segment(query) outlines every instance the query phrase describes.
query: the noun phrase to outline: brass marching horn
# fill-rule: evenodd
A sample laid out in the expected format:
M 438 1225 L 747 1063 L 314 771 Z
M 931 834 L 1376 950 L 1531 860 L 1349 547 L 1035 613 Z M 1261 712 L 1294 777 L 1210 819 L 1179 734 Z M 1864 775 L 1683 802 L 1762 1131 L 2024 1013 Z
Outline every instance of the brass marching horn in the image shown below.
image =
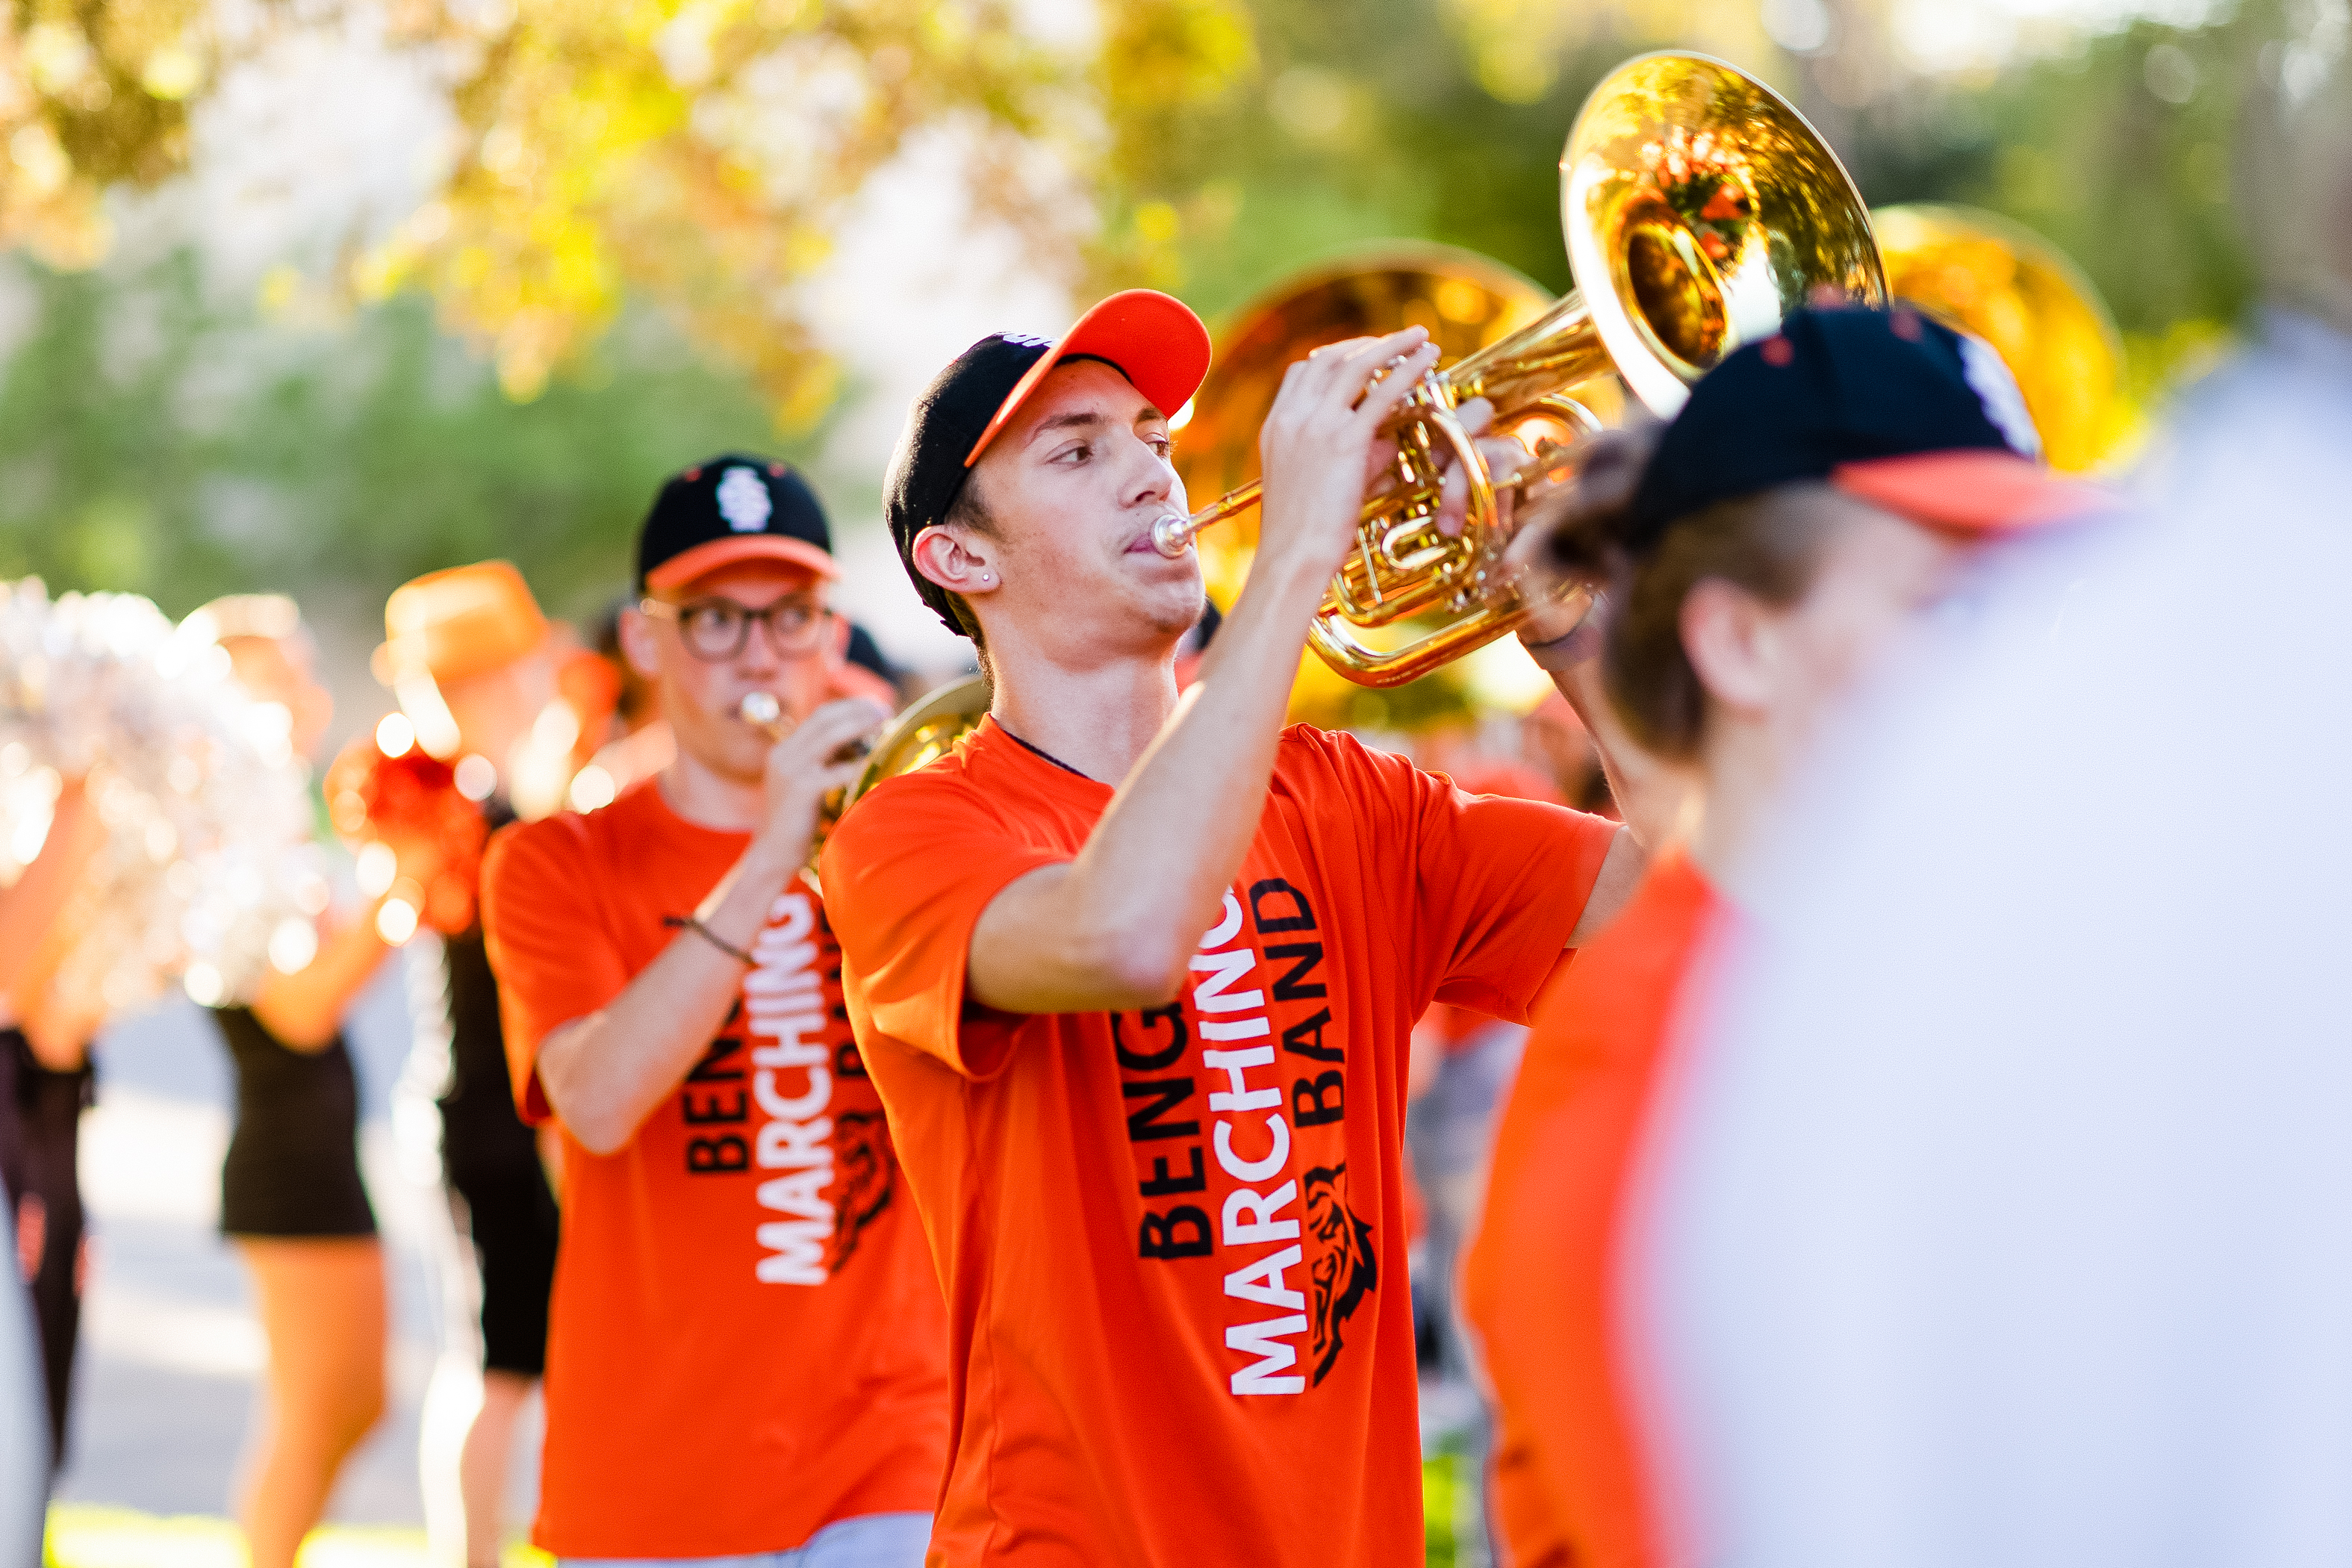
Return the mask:
M 1765 86 L 1724 62 L 1691 54 L 1653 54 L 1622 64 L 1595 89 L 1578 115 L 1561 159 L 1562 222 L 1572 268 L 1582 284 L 1536 320 L 1427 377 L 1400 408 L 1390 429 L 1399 449 L 1391 487 L 1364 507 L 1356 551 L 1336 575 L 1309 630 L 1309 645 L 1341 675 L 1367 686 L 1402 685 L 1514 629 L 1531 614 L 1500 561 L 1508 540 L 1497 498 L 1558 460 L 1548 451 L 1514 475 L 1491 474 L 1454 412 L 1473 398 L 1489 399 L 1497 434 L 1540 423 L 1578 434 L 1600 423 L 1588 402 L 1570 394 L 1615 374 L 1656 414 L 1672 415 L 1693 381 L 1736 346 L 1772 334 L 1789 309 L 1823 299 L 1883 303 L 1885 289 L 1867 214 L 1842 164 L 1795 109 Z M 1258 500 L 1254 481 L 1189 518 L 1164 518 L 1154 541 L 1165 553 L 1181 554 L 1200 530 L 1244 512 Z M 1447 463 L 1460 462 L 1469 485 L 1466 526 L 1448 539 L 1436 523 Z M 1434 617 L 1436 626 L 1391 648 L 1364 637 L 1417 617 Z
M 938 688 L 897 716 L 865 749 L 866 765 L 850 784 L 830 793 L 821 805 L 803 874 L 813 876 L 824 843 L 844 815 L 863 795 L 883 781 L 920 768 L 946 754 L 987 715 L 992 693 L 985 678 L 973 674 Z M 755 691 L 746 694 L 738 706 L 738 717 L 776 741 L 791 731 L 779 701 L 771 692 Z
M 2113 451 L 2126 433 L 2131 414 L 2122 391 L 2123 360 L 2120 336 L 2095 289 L 2068 257 L 2032 231 L 1992 213 L 1956 205 L 1916 205 L 1884 209 L 1872 215 L 1891 294 L 1992 345 L 2015 377 L 2053 469 L 2086 471 Z

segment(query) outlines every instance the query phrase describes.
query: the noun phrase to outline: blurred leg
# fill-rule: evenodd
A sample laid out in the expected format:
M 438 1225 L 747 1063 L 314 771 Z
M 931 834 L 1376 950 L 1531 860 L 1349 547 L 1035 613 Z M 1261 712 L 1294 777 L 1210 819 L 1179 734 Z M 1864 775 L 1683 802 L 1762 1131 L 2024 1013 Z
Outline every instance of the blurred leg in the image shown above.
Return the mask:
M 456 1168 L 469 1229 L 479 1264 L 482 1395 L 460 1450 L 458 1477 L 466 1521 L 466 1561 L 469 1568 L 488 1568 L 497 1563 L 503 1540 L 502 1512 L 515 1426 L 528 1394 L 544 1369 L 550 1295 L 561 1223 L 555 1202 L 533 1147 L 529 1157 Z
M 384 1406 L 387 1309 L 382 1248 L 374 1237 L 286 1239 L 238 1238 L 238 1247 L 253 1274 L 269 1349 L 265 1425 L 238 1506 L 255 1568 L 290 1568 L 303 1538 L 320 1519 L 341 1463 L 379 1419 Z
M 501 1518 L 509 1464 L 516 1425 L 535 1380 L 519 1373 L 493 1369 L 483 1373 L 481 1404 L 466 1436 L 460 1456 L 460 1484 L 464 1497 L 467 1568 L 494 1568 L 499 1559 L 502 1539 Z

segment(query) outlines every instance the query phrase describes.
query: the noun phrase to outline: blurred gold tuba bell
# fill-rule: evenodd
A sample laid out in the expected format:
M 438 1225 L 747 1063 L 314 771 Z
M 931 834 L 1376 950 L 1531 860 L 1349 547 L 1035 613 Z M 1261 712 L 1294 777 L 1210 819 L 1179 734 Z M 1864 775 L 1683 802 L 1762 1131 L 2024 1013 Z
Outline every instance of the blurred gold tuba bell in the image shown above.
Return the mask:
M 1497 495 L 1558 464 L 1557 440 L 1539 443 L 1536 461 L 1514 475 L 1489 474 L 1454 411 L 1475 397 L 1491 400 L 1498 434 L 1542 425 L 1570 439 L 1601 423 L 1590 388 L 1606 387 L 1612 373 L 1656 414 L 1672 415 L 1696 377 L 1738 345 L 1772 334 L 1789 309 L 1821 299 L 1883 303 L 1885 292 L 1867 214 L 1839 160 L 1796 110 L 1769 89 L 1725 63 L 1694 54 L 1653 54 L 1622 64 L 1596 88 L 1579 114 L 1561 158 L 1562 220 L 1573 271 L 1583 284 L 1534 320 L 1430 375 L 1402 405 L 1391 429 L 1399 449 L 1391 487 L 1364 508 L 1356 551 L 1335 576 L 1309 631 L 1310 646 L 1342 676 L 1371 687 L 1405 683 L 1516 628 L 1529 614 L 1500 560 L 1508 542 Z M 1164 518 L 1154 537 L 1164 552 L 1180 555 L 1199 530 L 1247 510 L 1258 498 L 1255 480 L 1190 518 Z M 1459 461 L 1470 483 L 1467 526 L 1450 540 L 1436 526 L 1444 466 Z M 1393 647 L 1382 631 L 1416 619 L 1437 623 Z M 1195 405 L 1211 411 L 1218 388 L 1213 376 Z
M 2131 411 L 2123 390 L 2124 361 L 2119 334 L 2094 285 L 2062 251 L 2032 231 L 1990 212 L 1948 205 L 1910 205 L 1884 209 L 1873 215 L 1890 292 L 1954 327 L 1984 339 L 1999 353 L 2018 383 L 2052 467 L 2062 471 L 2086 471 L 2112 454 L 2127 435 Z

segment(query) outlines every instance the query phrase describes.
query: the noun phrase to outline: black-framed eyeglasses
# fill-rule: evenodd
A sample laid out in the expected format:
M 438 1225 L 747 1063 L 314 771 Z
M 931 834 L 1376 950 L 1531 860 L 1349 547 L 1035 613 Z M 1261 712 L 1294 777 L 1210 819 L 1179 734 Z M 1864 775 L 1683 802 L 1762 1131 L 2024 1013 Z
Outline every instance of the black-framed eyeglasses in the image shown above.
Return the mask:
M 709 597 L 676 605 L 646 597 L 639 607 L 647 616 L 674 623 L 687 649 L 696 657 L 711 663 L 734 658 L 745 649 L 754 622 L 763 625 L 771 646 L 785 656 L 804 654 L 816 647 L 832 616 L 820 603 L 805 597 L 787 597 L 757 610 L 723 597 Z

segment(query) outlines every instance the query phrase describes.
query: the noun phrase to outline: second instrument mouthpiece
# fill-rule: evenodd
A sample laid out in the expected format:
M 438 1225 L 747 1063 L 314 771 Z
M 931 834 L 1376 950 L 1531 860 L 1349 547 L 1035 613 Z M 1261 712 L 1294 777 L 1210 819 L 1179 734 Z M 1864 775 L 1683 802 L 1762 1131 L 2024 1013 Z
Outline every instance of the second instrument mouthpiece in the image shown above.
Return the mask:
M 784 730 L 781 702 L 773 694 L 766 691 L 753 691 L 746 694 L 739 702 L 738 716 L 744 721 L 765 731 L 772 738 L 781 739 Z
M 1151 537 L 1155 549 L 1162 555 L 1172 559 L 1181 557 L 1190 547 L 1196 530 L 1191 518 L 1172 513 L 1159 518 L 1152 526 Z

